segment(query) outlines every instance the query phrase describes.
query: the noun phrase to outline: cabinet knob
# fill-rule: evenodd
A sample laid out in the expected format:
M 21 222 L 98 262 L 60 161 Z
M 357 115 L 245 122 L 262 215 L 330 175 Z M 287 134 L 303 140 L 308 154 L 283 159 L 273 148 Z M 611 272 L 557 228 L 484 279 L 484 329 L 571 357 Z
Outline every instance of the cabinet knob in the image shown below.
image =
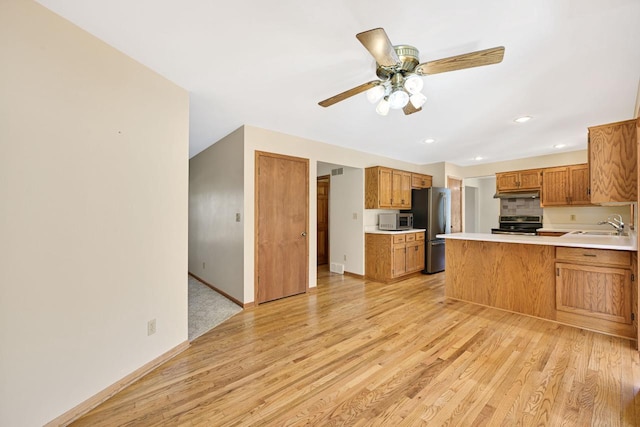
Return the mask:
M 302 237 L 306 237 L 307 236 L 307 232 L 305 231 L 304 230 L 301 234 Z

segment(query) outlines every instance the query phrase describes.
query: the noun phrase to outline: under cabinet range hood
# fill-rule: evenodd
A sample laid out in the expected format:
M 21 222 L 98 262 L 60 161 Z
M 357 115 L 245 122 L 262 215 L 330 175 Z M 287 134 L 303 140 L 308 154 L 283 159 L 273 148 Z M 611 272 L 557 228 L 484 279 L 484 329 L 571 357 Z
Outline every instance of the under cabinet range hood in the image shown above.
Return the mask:
M 492 197 L 500 199 L 516 199 L 520 198 L 531 199 L 535 199 L 540 197 L 540 191 L 533 191 L 521 192 L 498 192 Z

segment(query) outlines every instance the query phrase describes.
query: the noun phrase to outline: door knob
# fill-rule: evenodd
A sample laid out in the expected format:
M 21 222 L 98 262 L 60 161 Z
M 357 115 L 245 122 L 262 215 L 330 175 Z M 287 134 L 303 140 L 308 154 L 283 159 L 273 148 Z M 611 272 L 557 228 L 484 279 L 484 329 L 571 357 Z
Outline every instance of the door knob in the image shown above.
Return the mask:
M 301 236 L 305 237 L 307 234 L 306 230 L 305 232 L 304 230 L 301 234 Z

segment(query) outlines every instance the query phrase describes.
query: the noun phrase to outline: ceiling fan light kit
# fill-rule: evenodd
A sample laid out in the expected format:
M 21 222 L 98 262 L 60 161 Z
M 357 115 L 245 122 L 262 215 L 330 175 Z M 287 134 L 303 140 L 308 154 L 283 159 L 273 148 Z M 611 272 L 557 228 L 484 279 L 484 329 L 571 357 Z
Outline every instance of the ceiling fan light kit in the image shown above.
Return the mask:
M 378 114 L 382 116 L 386 116 L 389 112 L 390 108 L 390 104 L 388 100 L 388 97 L 384 97 L 378 104 L 376 108 L 377 115 Z
M 379 102 L 386 94 L 386 90 L 385 86 L 381 85 L 377 85 L 366 91 L 367 98 L 370 103 L 374 104 Z
M 327 107 L 365 91 L 368 101 L 372 103 L 377 103 L 376 112 L 381 115 L 386 116 L 390 109 L 403 109 L 405 116 L 421 110 L 427 98 L 421 93 L 424 83 L 421 76 L 498 63 L 502 61 L 504 54 L 504 47 L 498 47 L 469 53 L 443 59 L 419 63 L 419 52 L 417 48 L 407 45 L 392 45 L 384 29 L 378 28 L 356 34 L 356 37 L 376 60 L 376 74 L 379 79 L 361 85 L 319 102 L 320 106 Z
M 419 109 L 423 106 L 427 99 L 426 96 L 419 92 L 410 96 L 410 101 L 413 106 L 417 109 Z

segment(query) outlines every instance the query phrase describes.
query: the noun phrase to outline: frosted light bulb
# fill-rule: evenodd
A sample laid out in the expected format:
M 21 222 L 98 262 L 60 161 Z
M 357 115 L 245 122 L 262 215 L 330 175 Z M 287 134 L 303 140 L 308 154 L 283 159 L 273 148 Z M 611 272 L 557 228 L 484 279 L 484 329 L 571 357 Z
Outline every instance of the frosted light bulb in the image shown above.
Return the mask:
M 425 103 L 427 99 L 426 96 L 419 92 L 415 93 L 416 94 L 411 95 L 410 100 L 411 104 L 417 109 L 421 108 Z
M 415 75 L 411 75 L 405 79 L 404 83 L 404 87 L 411 95 L 418 93 L 422 90 L 424 84 L 423 79 Z
M 378 85 L 373 87 L 366 91 L 367 98 L 370 103 L 376 103 L 382 99 L 385 94 L 385 89 L 383 85 Z
M 405 91 L 401 89 L 397 89 L 389 95 L 389 100 L 390 108 L 395 109 L 400 109 L 407 105 L 409 101 L 409 95 Z
M 376 108 L 376 112 L 380 115 L 385 117 L 388 113 L 390 108 L 390 104 L 385 96 L 379 103 Z

